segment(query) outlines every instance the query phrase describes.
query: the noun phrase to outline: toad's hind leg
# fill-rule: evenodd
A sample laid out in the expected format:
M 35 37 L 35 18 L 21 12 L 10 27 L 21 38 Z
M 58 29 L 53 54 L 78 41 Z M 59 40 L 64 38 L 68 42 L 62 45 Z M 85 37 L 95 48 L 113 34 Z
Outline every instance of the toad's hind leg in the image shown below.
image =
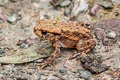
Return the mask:
M 43 69 L 44 68 L 50 64 L 52 64 L 60 54 L 60 48 L 57 42 L 54 44 L 53 44 L 55 47 L 55 52 L 47 59 L 48 60 L 43 63 L 41 68 Z
M 76 46 L 76 48 L 78 52 L 79 53 L 74 54 L 73 56 L 68 59 L 71 59 L 76 58 L 78 56 L 88 53 L 92 50 L 92 47 L 93 49 L 96 44 L 95 40 L 94 39 L 90 39 L 88 40 L 79 40 L 79 41 Z

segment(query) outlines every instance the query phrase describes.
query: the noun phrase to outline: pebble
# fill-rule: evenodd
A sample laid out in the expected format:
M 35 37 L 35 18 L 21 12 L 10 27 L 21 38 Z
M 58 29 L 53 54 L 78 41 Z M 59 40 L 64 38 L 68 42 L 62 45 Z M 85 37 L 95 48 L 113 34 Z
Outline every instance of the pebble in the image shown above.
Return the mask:
M 115 39 L 116 37 L 116 33 L 113 31 L 109 31 L 106 33 L 106 37 L 111 39 Z
M 113 7 L 112 3 L 107 1 L 103 1 L 98 4 L 106 9 L 112 9 Z
M 93 51 L 99 51 L 100 48 L 101 50 L 102 45 L 102 41 L 100 42 L 95 46 L 95 50 Z
M 0 70 L 0 74 L 4 75 L 8 75 L 9 71 L 10 70 L 2 70 L 1 72 Z
M 93 77 L 88 80 L 100 80 L 100 79 L 96 77 Z
M 0 27 L 0 33 L 3 33 L 3 31 Z
M 0 80 L 2 80 L 4 76 L 5 75 L 0 74 Z
M 48 2 L 50 0 L 38 0 L 36 1 L 44 2 Z
M 44 59 L 40 59 L 33 61 L 36 63 L 40 63 L 44 61 Z
M 22 66 L 18 66 L 12 69 L 16 70 L 14 71 L 18 71 L 22 70 Z
M 88 55 L 80 57 L 80 60 L 82 64 L 83 68 L 94 74 L 103 73 L 101 72 L 107 71 L 110 67 L 105 65 L 105 64 L 100 63 L 104 60 L 101 59 L 103 58 L 98 55 L 89 54 L 91 55 L 89 55 Z M 98 56 L 98 57 L 97 58 L 97 56 Z
M 40 3 L 40 0 L 31 0 L 32 3 Z
M 17 2 L 19 0 L 9 0 L 12 2 Z
M 26 77 L 16 77 L 15 80 L 28 80 L 28 78 Z
M 49 75 L 47 79 L 48 80 L 61 80 L 59 78 L 52 75 Z
M 15 24 L 17 20 L 17 15 L 16 14 L 12 14 L 12 15 L 7 18 L 9 19 L 7 19 L 9 23 Z
M 119 5 L 120 4 L 120 0 L 112 0 L 112 3 L 115 5 Z
M 0 0 L 0 6 L 5 6 L 5 3 L 9 2 L 7 1 L 9 0 Z
M 18 71 L 12 76 L 16 79 L 14 80 L 29 80 L 29 76 L 26 72 L 22 71 Z
M 104 37 L 104 31 L 105 33 L 104 29 L 98 28 L 96 28 L 95 31 L 95 35 L 98 40 L 102 41 Z
M 90 12 L 90 13 L 92 16 L 96 16 L 100 8 L 101 7 L 97 4 L 95 4 L 92 8 Z
M 120 73 L 118 76 L 118 80 L 120 80 Z
M 36 72 L 38 73 L 35 73 L 35 80 L 40 80 L 42 74 L 40 72 Z
M 29 47 L 27 45 L 23 43 L 23 45 L 22 43 L 19 47 L 22 49 Z
M 3 21 L 0 17 L 0 24 L 4 23 L 3 22 Z
M 62 73 L 66 73 L 68 71 L 65 69 L 60 69 L 59 72 Z
M 7 50 L 1 49 L 0 50 L 0 54 L 7 52 L 5 51 Z
M 117 42 L 120 49 L 120 41 L 118 39 L 118 42 Z
M 24 29 L 24 32 L 29 32 L 29 29 Z
M 101 79 L 102 80 L 114 80 L 111 75 L 105 74 L 104 74 Z
M 74 0 L 73 4 L 74 6 L 72 8 L 71 17 L 74 17 L 78 15 L 79 13 L 84 12 L 88 10 L 88 5 L 86 0 Z
M 37 8 L 43 9 L 47 9 L 51 8 L 50 4 L 46 3 L 33 3 L 33 6 Z
M 0 0 L 0 5 L 4 5 L 3 2 L 3 0 Z
M 83 67 L 79 65 L 81 64 L 76 60 L 74 59 L 72 60 L 67 60 L 64 65 L 65 68 L 71 70 L 69 71 L 76 72 L 78 70 L 76 69 L 81 69 Z
M 69 16 L 71 14 L 71 10 L 67 8 L 66 8 L 64 12 L 65 17 L 66 16 Z
M 79 73 L 79 77 L 84 79 L 87 80 L 92 77 L 92 74 L 89 72 L 85 70 L 80 70 Z
M 40 80 L 47 80 L 48 76 L 42 75 L 40 78 Z
M 60 6 L 65 7 L 70 5 L 71 1 L 69 0 L 64 0 L 61 4 L 60 2 Z

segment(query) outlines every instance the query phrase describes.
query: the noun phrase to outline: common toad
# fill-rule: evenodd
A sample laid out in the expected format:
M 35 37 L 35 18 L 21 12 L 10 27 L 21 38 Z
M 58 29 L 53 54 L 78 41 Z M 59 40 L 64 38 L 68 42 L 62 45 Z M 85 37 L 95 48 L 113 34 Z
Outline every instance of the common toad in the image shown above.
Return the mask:
M 59 56 L 61 52 L 60 51 L 60 47 L 67 48 L 73 48 L 77 49 L 78 53 L 83 54 L 90 52 L 91 49 L 94 48 L 94 47 L 96 44 L 95 40 L 94 40 L 90 30 L 84 27 L 83 24 L 83 23 L 78 22 L 74 21 L 73 23 L 73 21 L 63 22 L 59 22 L 55 20 L 41 19 L 39 22 L 39 23 L 34 29 L 35 34 L 42 38 L 50 40 L 50 41 L 53 45 L 54 48 L 55 46 L 55 51 L 42 66 L 42 68 L 43 68 L 48 65 L 54 62 L 58 56 Z

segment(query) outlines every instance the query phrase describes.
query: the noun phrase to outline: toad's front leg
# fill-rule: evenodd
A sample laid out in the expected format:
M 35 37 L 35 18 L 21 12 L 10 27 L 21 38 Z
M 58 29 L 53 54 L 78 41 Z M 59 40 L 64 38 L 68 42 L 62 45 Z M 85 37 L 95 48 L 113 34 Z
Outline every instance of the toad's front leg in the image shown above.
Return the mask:
M 60 53 L 60 48 L 58 42 L 57 42 L 52 45 L 55 47 L 55 52 L 47 59 L 48 60 L 43 63 L 41 68 L 43 69 L 44 68 L 50 64 L 52 64 L 60 54 L 61 52 Z

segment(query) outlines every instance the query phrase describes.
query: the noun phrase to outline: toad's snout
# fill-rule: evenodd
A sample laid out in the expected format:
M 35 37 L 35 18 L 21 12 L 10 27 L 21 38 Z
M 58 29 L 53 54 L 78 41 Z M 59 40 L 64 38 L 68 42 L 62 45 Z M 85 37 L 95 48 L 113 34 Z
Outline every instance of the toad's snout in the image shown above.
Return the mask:
M 42 37 L 42 33 L 36 26 L 34 29 L 34 32 L 37 36 Z

